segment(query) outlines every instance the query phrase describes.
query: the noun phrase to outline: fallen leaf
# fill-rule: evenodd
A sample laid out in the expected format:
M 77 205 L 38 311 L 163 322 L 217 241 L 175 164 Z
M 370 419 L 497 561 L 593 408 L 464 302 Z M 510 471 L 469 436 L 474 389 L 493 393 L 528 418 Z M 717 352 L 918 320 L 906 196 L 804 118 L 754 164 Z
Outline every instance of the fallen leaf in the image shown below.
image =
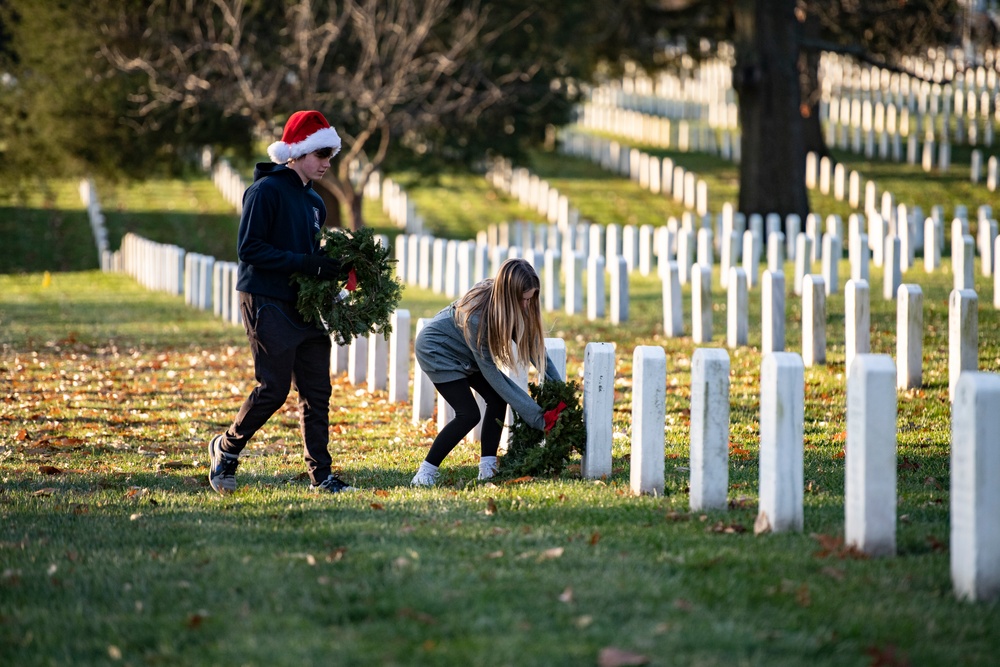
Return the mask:
M 34 496 L 53 496 L 57 491 L 55 488 L 47 487 L 45 488 L 39 489 L 32 494 Z
M 571 587 L 567 587 L 558 597 L 559 601 L 568 604 L 573 602 L 573 590 Z
M 489 553 L 486 557 L 489 559 L 496 559 L 504 557 L 504 553 L 502 550 L 498 550 Z
M 346 553 L 347 549 L 346 547 L 339 547 L 327 554 L 326 559 L 327 562 L 336 562 L 341 561 Z
M 599 667 L 628 667 L 648 664 L 651 659 L 647 656 L 631 652 L 614 647 L 605 647 L 600 650 L 598 658 L 598 663 Z
M 533 477 L 529 476 L 524 476 L 506 481 L 505 484 L 514 484 L 532 481 Z
M 590 545 L 593 546 L 597 544 L 600 541 L 601 537 L 600 533 L 595 531 L 591 536 L 589 542 Z
M 747 531 L 746 527 L 741 524 L 735 522 L 727 524 L 721 521 L 705 529 L 708 532 L 731 534 L 745 533 Z
M 484 513 L 488 516 L 491 516 L 496 514 L 498 510 L 494 499 L 492 497 L 487 499 L 487 506 Z
M 63 470 L 54 466 L 48 465 L 39 465 L 39 473 L 47 475 L 58 475 L 63 473 Z
M 811 604 L 811 595 L 807 584 L 803 583 L 799 587 L 796 592 L 796 600 L 799 605 L 803 607 L 809 607 Z
M 543 560 L 560 558 L 564 552 L 564 547 L 555 547 L 553 548 L 547 549 L 542 552 L 539 557 L 539 560 Z
M 818 541 L 820 545 L 821 549 L 812 555 L 816 558 L 820 558 L 833 557 L 841 559 L 851 559 L 864 560 L 869 556 L 859 549 L 854 545 L 846 545 L 842 536 L 819 534 L 815 534 L 811 536 Z
M 948 545 L 942 542 L 932 535 L 928 535 L 926 539 L 927 542 L 933 552 L 944 552 L 948 551 Z
M 389 497 L 389 492 L 385 490 L 381 489 L 376 489 L 374 493 L 375 493 L 376 496 L 381 497 Z
M 763 534 L 771 532 L 772 527 L 769 518 L 765 512 L 761 511 L 756 518 L 754 525 L 754 534 L 757 535 Z
M 190 615 L 187 620 L 187 628 L 193 630 L 197 629 L 201 626 L 205 616 L 199 613 L 195 613 Z
M 43 443 L 49 446 L 55 447 L 76 448 L 86 443 L 82 438 L 69 437 L 65 437 L 63 438 L 51 438 L 53 439 L 46 438 L 39 442 L 39 445 Z
M 19 430 L 15 437 L 15 441 L 23 441 L 28 439 L 28 432 L 23 428 Z
M 871 667 L 909 667 L 910 663 L 905 654 L 897 653 L 898 649 L 893 644 L 889 644 L 883 647 L 873 646 L 868 647 L 865 652 L 872 658 Z
M 377 503 L 371 503 L 370 506 L 373 510 L 383 510 L 384 508 L 383 504 Z

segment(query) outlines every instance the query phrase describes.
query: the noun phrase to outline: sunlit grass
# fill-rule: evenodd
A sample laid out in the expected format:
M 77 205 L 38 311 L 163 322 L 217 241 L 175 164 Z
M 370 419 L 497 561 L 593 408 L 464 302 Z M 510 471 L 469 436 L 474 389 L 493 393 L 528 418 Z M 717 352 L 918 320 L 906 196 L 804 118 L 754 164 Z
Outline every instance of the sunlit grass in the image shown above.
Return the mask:
M 958 603 L 949 592 L 947 511 L 949 420 L 945 343 L 949 274 L 920 278 L 925 294 L 925 387 L 899 394 L 898 553 L 894 559 L 858 560 L 842 549 L 844 437 L 843 330 L 830 323 L 828 365 L 806 371 L 806 530 L 801 534 L 752 537 L 756 509 L 760 355 L 754 346 L 732 351 L 730 510 L 690 514 L 687 495 L 691 340 L 663 338 L 656 279 L 633 279 L 634 316 L 627 328 L 547 313 L 551 333 L 567 341 L 570 375 L 580 375 L 587 341 L 616 344 L 613 476 L 601 482 L 580 481 L 577 460 L 561 479 L 492 485 L 475 484 L 476 447 L 463 443 L 446 461 L 437 490 L 410 490 L 409 478 L 436 432 L 433 421 L 413 424 L 409 407 L 335 377 L 330 445 L 338 471 L 363 490 L 349 496 L 319 498 L 306 492 L 294 394 L 251 444 L 240 467 L 240 491 L 220 498 L 207 489 L 205 441 L 228 424 L 253 381 L 242 330 L 184 306 L 179 298 L 145 292 L 126 277 L 94 273 L 57 275 L 47 288 L 38 274 L 0 278 L 4 381 L 10 389 L 0 408 L 0 566 L 5 594 L 0 600 L 0 652 L 10 664 L 47 664 L 60 656 L 77 664 L 100 664 L 119 654 L 132 662 L 281 664 L 307 662 L 335 636 L 339 656 L 346 662 L 468 664 L 483 661 L 536 665 L 593 663 L 601 647 L 620 646 L 662 664 L 855 664 L 893 653 L 919 664 L 991 664 L 999 640 L 995 606 Z M 661 345 L 668 354 L 665 496 L 637 498 L 628 493 L 632 350 L 639 344 Z M 895 306 L 872 291 L 873 351 L 893 353 Z M 997 315 L 990 304 L 980 303 L 980 365 L 998 364 Z M 416 318 L 433 314 L 447 299 L 408 287 L 402 305 Z M 789 295 L 788 349 L 798 348 L 798 300 Z M 716 287 L 716 341 L 722 341 L 725 300 Z M 751 346 L 758 343 L 759 291 L 754 291 Z M 842 309 L 842 297 L 829 298 L 832 321 Z
M 929 277 L 919 265 L 903 276 L 924 292 L 924 385 L 897 395 L 897 557 L 865 560 L 843 548 L 845 419 L 843 286 L 850 270 L 840 263 L 840 291 L 828 297 L 827 364 L 805 373 L 805 532 L 753 537 L 758 494 L 760 290 L 750 292 L 750 346 L 731 351 L 729 510 L 698 513 L 688 511 L 692 339 L 663 337 L 661 287 L 657 277 L 632 276 L 630 321 L 620 326 L 562 313 L 545 313 L 548 334 L 566 340 L 569 376 L 581 378 L 587 342 L 612 342 L 616 349 L 613 474 L 603 481 L 580 480 L 578 458 L 559 479 L 477 485 L 477 447 L 464 442 L 446 459 L 438 489 L 414 490 L 407 483 L 437 431 L 434 421 L 413 423 L 410 406 L 336 376 L 331 404 L 331 449 L 338 472 L 363 490 L 350 496 L 316 497 L 306 490 L 295 393 L 245 450 L 236 495 L 222 498 L 208 489 L 205 442 L 227 426 L 255 382 L 243 330 L 183 305 L 182 298 L 145 291 L 125 276 L 92 272 L 39 273 L 58 265 L 16 264 L 0 285 L 0 592 L 0 664 L 450 664 L 595 665 L 600 649 L 613 645 L 647 657 L 650 664 L 732 665 L 993 664 L 1000 642 L 997 605 L 957 603 L 951 592 L 948 545 L 950 411 L 947 362 L 949 264 Z M 162 182 L 102 196 L 111 224 L 228 259 L 238 218 L 205 183 Z M 629 490 L 633 351 L 637 345 L 660 345 L 667 354 L 664 497 L 634 497 Z M 584 161 L 538 152 L 528 166 L 554 184 L 594 220 L 658 224 L 680 213 L 670 198 L 652 196 Z M 444 176 L 431 182 L 400 174 L 430 232 L 467 239 L 488 223 L 535 215 L 476 176 Z M 874 165 L 860 169 L 892 190 L 894 174 L 913 179 L 913 201 L 976 205 L 985 190 L 948 183 Z M 998 312 L 992 306 L 992 282 L 976 266 L 981 369 L 1000 368 Z M 872 352 L 895 355 L 895 303 L 881 298 L 882 272 L 871 266 Z M 678 154 L 677 162 L 711 180 L 709 193 L 734 193 L 735 170 L 713 157 Z M 446 297 L 407 287 L 401 307 L 411 310 L 411 327 L 447 303 Z M 87 245 L 86 217 L 66 184 L 55 210 Z M 801 350 L 800 300 L 792 294 L 789 264 L 785 349 Z M 714 347 L 724 345 L 726 298 L 713 272 Z M 398 234 L 376 202 L 366 202 L 365 218 L 383 234 Z M 14 225 L 11 236 L 26 247 L 45 241 L 34 226 Z M 840 212 L 846 204 L 810 194 L 818 213 Z M 685 324 L 690 332 L 690 290 L 684 289 Z M 13 209 L 21 222 L 37 209 Z

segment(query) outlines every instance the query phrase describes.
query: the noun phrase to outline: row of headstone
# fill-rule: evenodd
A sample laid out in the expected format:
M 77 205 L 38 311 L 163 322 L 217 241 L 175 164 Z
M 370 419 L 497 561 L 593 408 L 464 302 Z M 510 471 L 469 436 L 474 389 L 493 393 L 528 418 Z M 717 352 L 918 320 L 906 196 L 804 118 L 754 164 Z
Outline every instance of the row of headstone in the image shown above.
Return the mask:
M 455 299 L 478 282 L 497 273 L 501 264 L 509 258 L 523 258 L 534 267 L 542 282 L 541 298 L 543 307 L 550 312 L 564 309 L 569 315 L 586 313 L 589 320 L 598 320 L 608 317 L 613 324 L 628 321 L 630 308 L 628 270 L 625 260 L 619 253 L 609 255 L 610 263 L 601 255 L 586 255 L 565 244 L 563 254 L 559 250 L 549 249 L 541 251 L 516 245 L 491 245 L 481 242 L 438 239 L 425 235 L 398 235 L 394 243 L 397 275 L 404 283 L 420 287 Z M 589 226 L 593 231 L 604 232 L 603 227 Z M 610 299 L 610 307 L 606 314 L 605 301 Z
M 962 116 L 953 117 L 946 113 L 937 116 L 919 114 L 911 115 L 905 106 L 897 114 L 897 107 L 865 99 L 840 97 L 840 103 L 820 103 L 820 120 L 825 129 L 827 145 L 873 157 L 877 151 L 879 158 L 901 162 L 904 157 L 903 144 L 907 147 L 905 157 L 910 164 L 915 164 L 921 136 L 929 146 L 939 145 L 950 150 L 951 142 L 973 146 L 993 146 L 997 124 L 992 116 L 966 118 Z M 989 100 L 988 94 L 983 92 L 984 102 Z
M 1000 167 L 997 156 L 993 155 L 987 158 L 985 185 L 990 192 L 996 192 L 1000 179 Z M 983 175 L 983 169 L 982 152 L 977 149 L 972 151 L 971 155 L 970 170 L 970 182 L 973 184 L 979 184 Z
M 132 277 L 145 288 L 183 297 L 186 304 L 202 310 L 210 310 L 232 324 L 240 324 L 240 312 L 236 287 L 237 266 L 235 262 L 219 261 L 210 256 L 189 252 L 178 246 L 151 241 L 133 233 L 128 233 L 123 237 L 120 249 L 114 252 L 105 252 L 102 264 L 103 271 L 121 272 Z
M 333 341 L 330 359 L 331 375 L 336 376 L 346 374 L 349 383 L 353 386 L 365 386 L 369 393 L 386 391 L 390 403 L 406 403 L 410 401 L 411 320 L 409 310 L 398 309 L 392 314 L 390 322 L 391 330 L 388 336 L 378 332 L 356 337 L 348 344 L 341 345 Z M 433 398 L 433 385 L 421 384 L 419 366 L 415 365 L 417 371 L 413 381 L 414 390 L 413 399 L 415 414 L 418 405 L 424 406 L 427 402 L 421 392 Z M 418 333 L 420 326 L 421 319 L 418 323 Z
M 938 83 L 891 72 L 874 67 L 859 67 L 854 60 L 831 53 L 826 53 L 821 57 L 820 68 L 826 98 L 841 103 L 840 122 L 849 119 L 858 120 L 871 119 L 871 111 L 867 116 L 856 105 L 861 102 L 880 103 L 914 115 L 934 117 L 950 116 L 989 121 L 996 111 L 995 95 L 1000 91 L 1000 82 L 994 69 L 981 68 L 968 72 L 958 72 L 949 83 Z M 844 113 L 844 100 L 849 100 L 851 111 Z
M 350 165 L 349 177 L 353 182 L 365 178 L 365 183 L 362 190 L 362 196 L 369 199 L 382 199 L 382 208 L 392 222 L 409 233 L 417 233 L 422 229 L 423 221 L 417 214 L 414 206 L 403 189 L 389 178 L 383 179 L 380 172 L 376 170 L 366 175 L 357 160 Z M 207 148 L 202 152 L 202 161 L 204 169 L 211 172 L 213 183 L 225 200 L 235 208 L 239 215 L 242 211 L 242 200 L 248 184 L 240 173 L 224 158 L 215 160 L 211 150 Z
M 998 89 L 996 72 L 980 68 L 977 75 L 955 86 L 923 82 L 873 67 L 861 67 L 834 54 L 824 54 L 820 64 L 823 88 L 819 106 L 820 120 L 827 130 L 827 144 L 873 157 L 877 147 L 880 158 L 900 161 L 904 158 L 903 141 L 907 143 L 905 158 L 912 164 L 919 162 L 928 170 L 935 166 L 946 171 L 950 164 L 950 131 L 958 143 L 992 145 L 1000 112 L 995 101 Z M 579 110 L 580 124 L 591 129 L 614 132 L 629 138 L 679 150 L 689 149 L 725 153 L 717 148 L 740 143 L 726 133 L 737 129 L 737 106 L 731 98 L 732 87 L 728 64 L 714 58 L 689 70 L 683 83 L 674 83 L 668 74 L 654 79 L 636 74 L 595 87 Z M 723 135 L 721 142 L 715 142 L 715 131 Z M 725 72 L 726 76 L 713 76 L 714 72 Z
M 571 155 L 587 158 L 626 177 L 634 178 L 654 192 L 674 195 L 675 200 L 704 214 L 707 210 L 707 187 L 704 201 L 698 201 L 698 189 L 691 190 L 693 177 L 687 179 L 684 170 L 669 159 L 664 160 L 624 147 L 612 140 L 566 129 L 563 133 L 562 150 Z M 841 163 L 834 164 L 828 157 L 809 153 L 807 157 L 806 175 L 807 187 L 819 189 L 822 194 L 833 195 L 835 199 L 846 200 L 855 208 L 861 208 L 869 214 L 877 209 L 877 189 L 874 181 L 864 181 L 857 171 L 852 170 L 848 173 Z M 637 112 L 628 112 L 621 124 L 613 126 L 590 124 L 593 128 L 631 136 L 636 133 L 625 121 L 638 128 L 661 126 L 670 121 L 642 115 Z M 892 229 L 896 212 L 890 207 L 886 213 L 886 202 L 894 199 L 891 193 L 882 192 L 881 198 L 883 215 Z M 911 245 L 904 248 L 909 253 L 922 247 L 923 226 L 917 224 Z M 933 164 L 933 143 L 925 143 L 925 167 L 929 170 Z M 950 160 L 950 148 L 946 145 L 939 153 L 938 166 L 946 165 Z M 988 185 L 997 181 L 996 160 L 992 160 L 988 177 Z M 876 261 L 880 264 L 881 252 L 876 250 Z M 880 239 L 873 237 L 870 242 L 878 244 Z M 583 127 L 588 127 L 585 113 Z M 646 141 L 656 137 L 644 137 Z
M 605 169 L 636 182 L 642 187 L 656 194 L 671 196 L 673 200 L 699 215 L 706 215 L 708 211 L 708 184 L 693 172 L 685 169 L 669 158 L 660 158 L 600 136 L 567 128 L 561 131 L 560 151 L 571 156 L 587 159 Z
M 684 120 L 673 120 L 668 116 L 649 114 L 640 111 L 588 102 L 577 108 L 577 125 L 591 131 L 613 133 L 641 143 L 682 152 L 700 152 L 720 155 L 725 159 L 733 159 L 733 150 L 738 150 L 739 132 L 735 127 L 716 127 L 709 123 Z M 726 105 L 734 110 L 736 105 Z
M 416 211 L 415 205 L 402 187 L 390 178 L 386 177 L 381 182 L 380 188 L 383 212 L 400 228 L 405 230 L 409 234 L 419 234 L 423 229 L 424 223 L 423 219 Z
M 240 173 L 230 165 L 228 161 L 223 158 L 213 162 L 211 150 L 207 149 L 203 153 L 203 166 L 206 167 L 206 171 L 210 170 L 213 182 L 216 188 L 227 202 L 234 207 L 238 214 L 242 214 L 243 196 L 248 185 Z
M 904 272 L 914 264 L 915 253 L 924 249 L 925 266 L 929 272 L 938 267 L 943 239 L 943 207 L 932 207 L 930 218 L 923 219 L 920 207 L 897 203 L 892 193 L 885 191 L 878 195 L 875 183 L 867 180 L 864 189 L 864 200 L 860 199 L 861 175 L 852 170 L 847 177 L 841 164 L 835 164 L 826 156 L 820 157 L 810 151 L 806 159 L 806 184 L 808 188 L 818 188 L 824 195 L 833 192 L 835 198 L 842 199 L 847 178 L 847 197 L 854 208 L 861 206 L 871 218 L 868 232 L 872 258 L 877 266 L 881 266 L 886 239 L 894 235 L 900 239 L 903 254 L 902 268 Z M 976 220 L 979 233 L 978 246 L 980 256 L 984 257 L 984 276 L 992 273 L 992 241 L 988 231 L 996 225 L 991 205 L 985 204 L 978 206 Z M 967 233 L 969 225 L 967 208 L 957 205 L 954 220 L 961 220 Z M 931 226 L 935 227 L 934 246 L 928 250 L 924 247 Z M 992 178 L 995 187 L 997 163 L 991 157 Z
M 957 382 L 953 408 L 951 524 L 951 571 L 955 592 L 960 598 L 988 600 L 1000 596 L 1000 540 L 991 524 L 1000 508 L 1000 487 L 974 482 L 1000 473 L 1000 452 L 989 440 L 1000 425 L 1000 375 L 966 371 Z M 897 369 L 890 356 L 865 353 L 854 356 L 847 381 L 845 464 L 845 543 L 870 557 L 896 555 Z M 804 359 L 794 352 L 765 353 L 760 372 L 759 508 L 754 530 L 758 532 L 802 531 L 804 527 Z M 727 510 L 730 428 L 730 359 L 723 349 L 698 348 L 692 357 L 689 486 L 691 511 Z M 666 357 L 662 346 L 638 346 L 633 353 L 630 487 L 633 493 L 659 495 L 664 492 Z M 583 409 L 587 432 L 586 450 L 581 463 L 581 475 L 587 480 L 612 475 L 612 423 L 615 370 L 614 345 L 589 342 L 585 349 Z
M 568 199 L 546 180 L 532 173 L 528 169 L 514 166 L 510 159 L 498 158 L 489 163 L 485 176 L 493 187 L 514 197 L 518 202 L 539 214 L 542 219 L 554 224 L 563 229 L 579 221 L 580 215 L 578 210 L 572 207 Z
M 697 67 L 684 67 L 681 72 L 661 71 L 652 76 L 638 73 L 605 82 L 592 88 L 589 93 L 589 100 L 598 105 L 611 106 L 677 120 L 703 122 L 707 120 L 710 126 L 736 129 L 738 124 L 735 93 L 732 84 L 731 65 L 725 60 L 727 45 L 720 45 L 720 57 L 700 62 Z
M 843 165 L 834 163 L 828 158 L 811 153 L 807 156 L 806 187 L 817 188 L 824 194 L 831 194 L 838 200 L 848 200 L 853 207 L 861 208 L 873 218 L 873 226 L 878 224 L 876 211 L 880 212 L 887 226 L 885 234 L 869 234 L 869 242 L 873 260 L 878 267 L 882 265 L 886 240 L 896 230 L 898 217 L 899 231 L 895 234 L 900 240 L 902 253 L 901 266 L 903 273 L 914 263 L 915 253 L 923 249 L 926 221 L 921 219 L 919 208 L 896 204 L 892 193 L 884 192 L 879 196 L 874 182 L 866 181 L 862 189 L 862 176 L 855 170 L 847 173 Z M 653 190 L 666 190 L 678 179 L 664 175 L 664 166 L 654 157 L 647 157 L 645 161 L 624 158 L 622 148 L 616 143 L 606 139 L 593 139 L 591 145 L 577 133 L 566 132 L 563 149 L 571 154 L 587 156 L 613 169 L 616 163 L 625 176 L 630 176 L 632 163 L 637 163 L 640 169 L 640 182 L 644 182 Z M 988 166 L 987 187 L 995 191 L 997 177 L 997 161 L 992 157 Z M 938 255 L 925 254 L 925 267 L 932 271 L 940 262 L 940 242 L 932 248 Z M 987 260 L 983 264 L 985 273 L 991 271 L 993 262 L 988 259 L 991 251 L 980 251 Z M 821 250 L 820 238 L 813 235 L 813 248 L 818 255 Z M 687 205 L 698 205 L 683 194 L 677 197 Z M 939 166 L 949 159 L 947 149 L 939 157 Z M 720 238 L 720 251 L 724 253 L 727 245 L 721 242 L 729 236 L 724 233 Z M 728 278 L 728 271 L 724 261 L 722 276 L 723 286 Z M 933 159 L 925 155 L 925 165 L 929 169 Z M 790 245 L 797 241 L 792 233 L 787 236 Z M 941 215 L 931 212 L 939 225 Z M 676 169 L 671 163 L 666 166 L 673 174 Z M 933 147 L 925 143 L 925 153 Z M 977 169 L 974 155 L 972 169 Z M 901 224 L 905 217 L 906 225 Z

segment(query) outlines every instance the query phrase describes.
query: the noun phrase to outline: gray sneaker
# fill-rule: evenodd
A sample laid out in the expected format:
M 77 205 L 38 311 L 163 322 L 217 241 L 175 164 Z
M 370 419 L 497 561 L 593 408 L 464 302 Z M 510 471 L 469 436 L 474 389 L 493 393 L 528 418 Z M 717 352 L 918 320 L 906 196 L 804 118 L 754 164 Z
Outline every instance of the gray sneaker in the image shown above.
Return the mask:
M 352 491 L 356 491 L 357 489 L 349 485 L 334 475 L 330 474 L 327 479 L 317 484 L 311 485 L 312 492 L 320 493 L 324 492 L 329 493 L 336 493 Z
M 211 439 L 209 444 L 210 466 L 209 481 L 212 488 L 220 494 L 224 494 L 234 492 L 236 488 L 236 482 L 235 475 L 239 462 L 238 456 L 227 453 L 221 450 L 222 435 L 217 435 Z

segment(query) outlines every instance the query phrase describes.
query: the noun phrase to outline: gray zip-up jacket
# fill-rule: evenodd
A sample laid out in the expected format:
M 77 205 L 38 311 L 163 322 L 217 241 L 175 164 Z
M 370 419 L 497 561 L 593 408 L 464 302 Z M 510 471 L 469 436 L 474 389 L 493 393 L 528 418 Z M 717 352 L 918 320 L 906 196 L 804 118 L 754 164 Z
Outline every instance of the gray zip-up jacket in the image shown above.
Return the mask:
M 415 355 L 421 368 L 431 381 L 437 384 L 455 381 L 479 372 L 518 415 L 528 424 L 540 430 L 544 428 L 543 410 L 532 400 L 530 396 L 510 378 L 498 369 L 487 346 L 479 350 L 470 349 L 455 318 L 455 307 L 454 303 L 439 311 L 422 329 L 415 342 Z M 562 381 L 554 364 L 546 355 L 546 379 Z M 478 340 L 479 316 L 473 316 L 469 322 L 472 341 Z

